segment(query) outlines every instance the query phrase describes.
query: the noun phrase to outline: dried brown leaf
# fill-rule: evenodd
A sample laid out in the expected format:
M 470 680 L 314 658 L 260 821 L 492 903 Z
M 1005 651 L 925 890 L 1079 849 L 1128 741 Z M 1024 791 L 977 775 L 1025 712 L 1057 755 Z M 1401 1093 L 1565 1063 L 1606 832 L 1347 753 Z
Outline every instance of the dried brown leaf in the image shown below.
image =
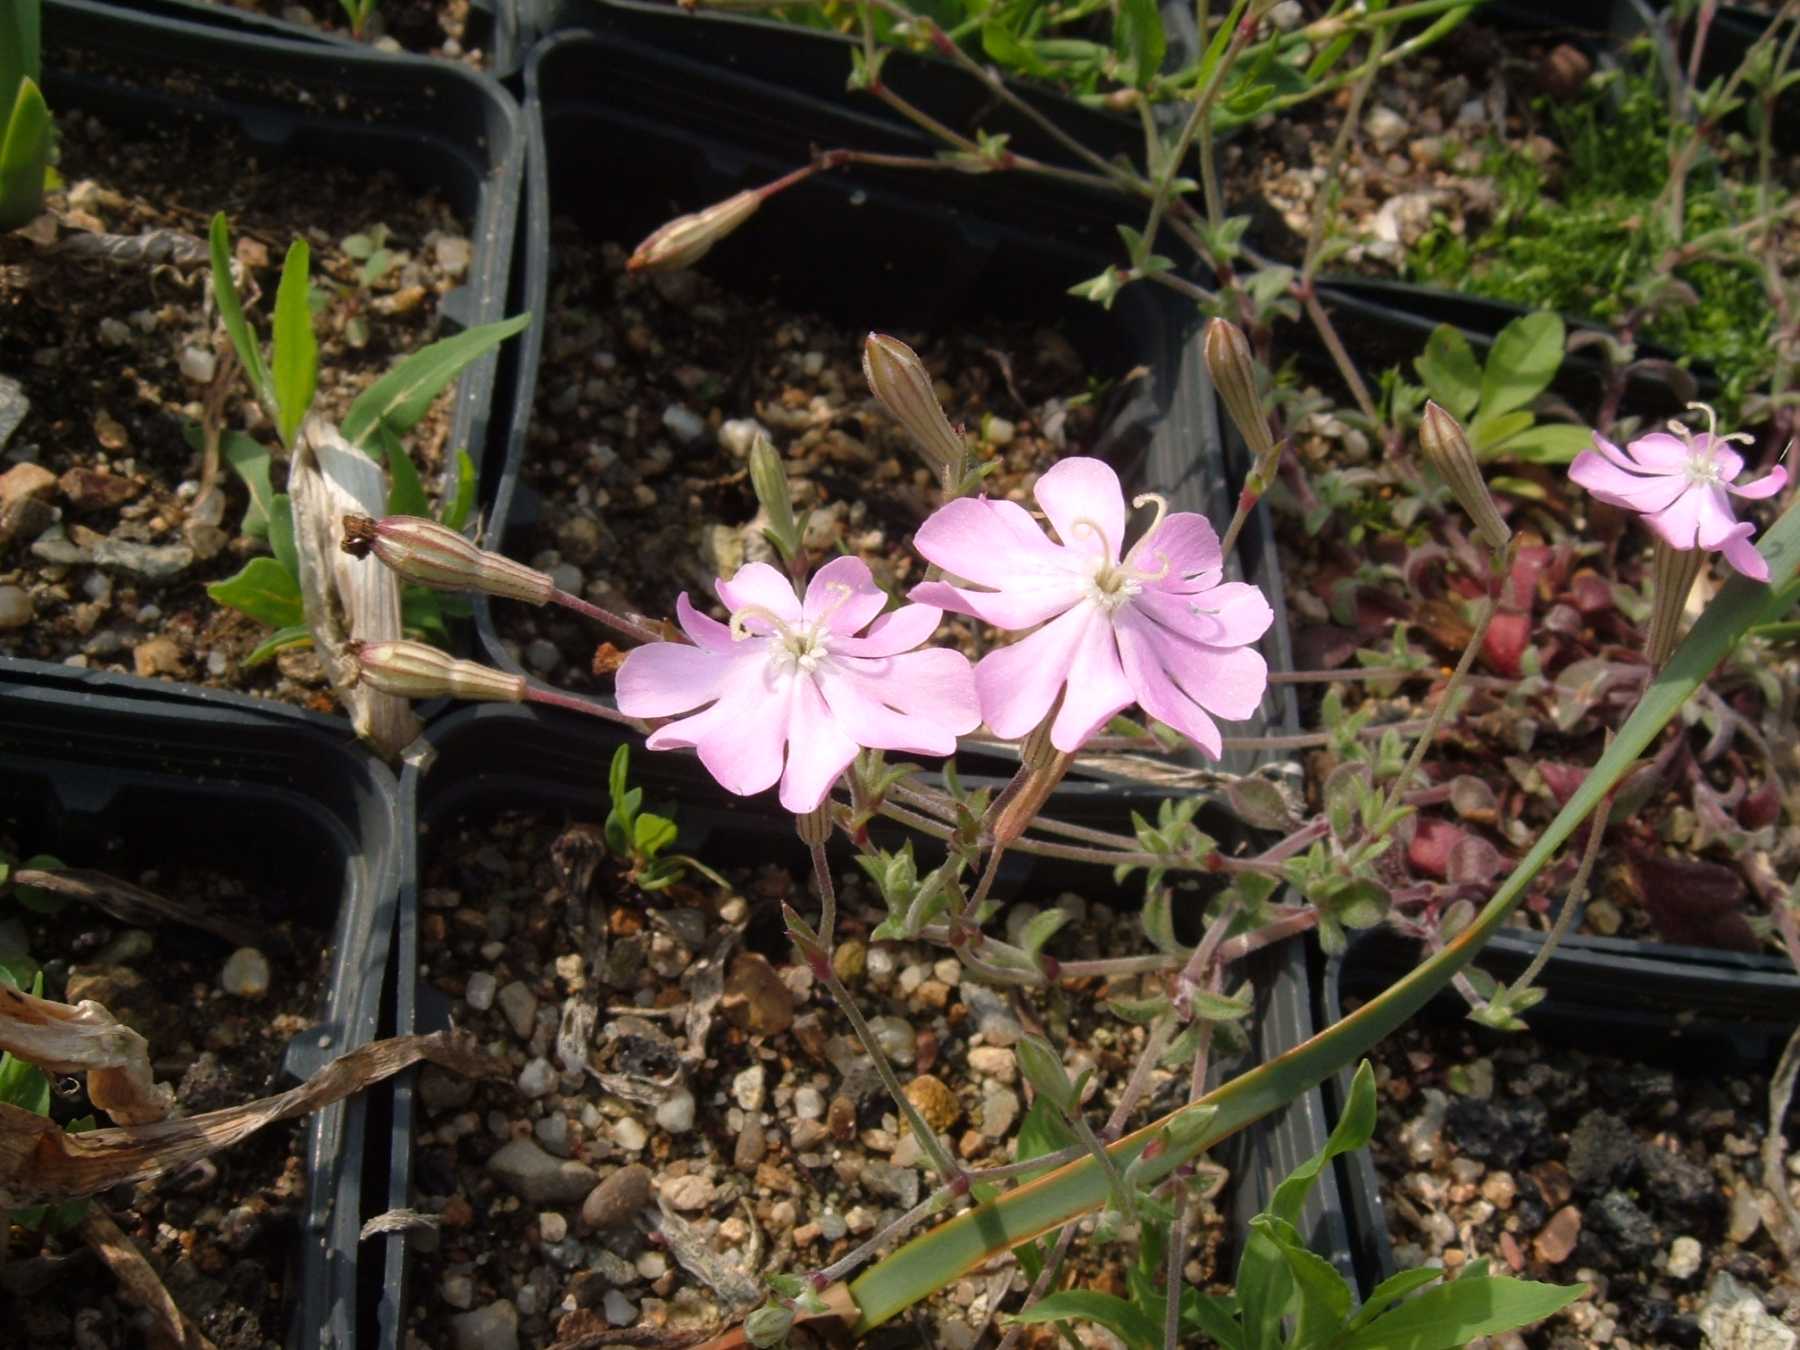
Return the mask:
M 140 1034 L 117 1021 L 103 1005 L 90 1000 L 74 1006 L 36 997 L 10 985 L 0 985 L 0 1049 L 53 1073 L 87 1072 L 89 1097 L 94 1106 L 126 1125 L 142 1125 L 164 1120 L 175 1103 L 172 1088 L 155 1082 L 146 1042 Z

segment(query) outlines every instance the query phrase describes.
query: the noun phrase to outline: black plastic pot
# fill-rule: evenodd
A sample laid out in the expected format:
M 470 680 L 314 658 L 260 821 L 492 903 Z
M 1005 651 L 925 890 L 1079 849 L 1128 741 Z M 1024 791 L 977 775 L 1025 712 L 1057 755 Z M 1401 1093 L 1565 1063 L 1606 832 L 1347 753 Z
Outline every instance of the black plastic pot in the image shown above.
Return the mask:
M 343 740 L 329 721 L 278 707 L 200 706 L 143 695 L 145 682 L 60 668 L 0 672 L 0 816 L 15 833 L 68 864 L 130 872 L 149 864 L 188 859 L 226 866 L 332 935 L 330 975 L 317 1023 L 290 1042 L 285 1065 L 296 1078 L 308 1077 L 338 1055 L 374 1040 L 407 829 L 399 813 L 396 781 L 384 767 Z M 290 1345 L 350 1350 L 357 1342 L 359 1230 L 363 1215 L 365 1098 L 356 1096 L 308 1117 L 306 1218 L 292 1260 Z M 171 930 L 167 941 L 210 943 L 212 938 Z M 151 1045 L 153 1057 L 174 1047 Z
M 1616 939 L 1575 937 L 1558 946 L 1536 981 L 1549 992 L 1543 1002 L 1525 1015 L 1533 1032 L 1568 1047 L 1704 1074 L 1771 1070 L 1792 1033 L 1800 996 L 1800 975 L 1783 959 Z M 1417 946 L 1378 929 L 1354 939 L 1346 956 L 1326 963 L 1317 987 L 1323 1025 L 1339 1020 L 1347 1000 L 1366 1001 L 1419 963 Z M 1352 1247 L 1357 1275 L 1364 1294 L 1396 1271 L 1376 1169 L 1367 1149 L 1337 1161 L 1352 1223 Z M 1487 942 L 1476 962 L 1498 979 L 1509 980 L 1521 974 L 1542 946 L 1536 934 L 1505 930 Z M 1466 1004 L 1453 990 L 1435 999 L 1419 1016 L 1466 1027 Z M 1324 1086 L 1334 1121 L 1350 1082 L 1348 1071 Z
M 426 734 L 434 752 L 408 765 L 400 786 L 406 812 L 418 822 L 419 849 L 402 887 L 395 951 L 396 1035 L 447 1026 L 450 1012 L 443 995 L 418 983 L 420 877 L 433 834 L 461 818 L 482 819 L 506 810 L 525 810 L 589 822 L 603 819 L 608 798 L 607 771 L 616 746 L 634 739 L 610 726 L 573 724 L 568 715 L 487 705 L 463 710 L 433 723 Z M 759 805 L 721 792 L 690 755 L 647 752 L 638 747 L 631 760 L 631 782 L 644 788 L 647 804 L 675 803 L 681 850 L 722 868 L 746 857 L 808 869 L 807 857 L 790 825 L 776 827 Z M 1215 1154 L 1236 1182 L 1229 1209 L 1238 1230 L 1267 1203 L 1277 1183 L 1324 1144 L 1326 1122 L 1324 1099 L 1314 1090 L 1277 1115 L 1239 1134 Z M 1256 991 L 1253 1049 L 1236 1071 L 1273 1056 L 1311 1034 L 1312 1016 L 1304 944 L 1291 942 L 1257 955 L 1247 970 Z M 1078 888 L 1083 895 L 1135 908 L 1135 881 L 1120 888 L 1102 868 L 1026 858 L 1023 867 L 1002 874 L 995 893 L 1006 898 Z M 395 1079 L 387 1207 L 409 1207 L 416 1108 L 412 1074 Z M 383 1350 L 405 1341 L 408 1255 L 404 1236 L 387 1237 L 386 1272 L 378 1319 Z M 1344 1260 L 1348 1240 L 1335 1177 L 1324 1176 L 1303 1219 L 1311 1242 Z M 1075 791 L 1088 810 L 1071 818 L 1116 825 L 1127 797 L 1115 784 L 1083 783 Z
M 1199 318 L 1192 305 L 1150 285 L 1126 288 L 1110 311 L 1066 295 L 1067 287 L 1111 262 L 1117 216 L 1113 199 L 1059 186 L 933 175 L 927 193 L 899 174 L 837 172 L 789 189 L 708 255 L 701 268 L 804 311 L 871 328 L 946 329 L 964 315 L 982 313 L 1056 321 L 1085 356 L 1111 368 L 1132 361 L 1150 372 L 1104 433 L 1101 450 L 1135 489 L 1166 493 L 1172 509 L 1202 511 L 1223 527 L 1244 465 L 1227 461 L 1214 399 L 1198 352 Z M 525 71 L 535 179 L 528 189 L 523 242 L 526 281 L 517 303 L 540 312 L 548 293 L 550 212 L 573 217 L 595 238 L 638 240 L 678 211 L 714 202 L 804 163 L 811 146 L 846 145 L 901 154 L 930 151 L 923 135 L 837 95 L 829 99 L 799 92 L 838 72 L 841 50 L 800 42 L 771 46 L 765 57 L 784 64 L 743 75 L 680 49 L 621 36 L 564 31 L 538 44 Z M 536 516 L 534 496 L 524 480 L 525 428 L 542 339 L 536 331 L 522 347 L 506 464 L 483 473 L 494 540 L 505 551 Z M 1240 561 L 1278 610 L 1264 651 L 1273 669 L 1289 668 L 1279 575 L 1266 515 L 1253 520 Z M 1285 690 L 1270 697 L 1262 719 L 1230 729 L 1244 736 L 1291 725 L 1293 702 Z M 519 669 L 485 610 L 477 609 L 481 635 L 491 662 Z M 1241 771 L 1252 757 L 1236 755 L 1224 767 Z M 708 30 L 678 22 L 668 35 Z M 609 191 L 620 181 L 634 184 L 631 194 Z
M 220 0 L 99 0 L 140 15 L 150 15 L 215 27 L 242 34 L 284 41 L 314 41 L 374 50 L 370 44 L 351 37 L 347 30 L 329 31 L 235 7 Z M 499 79 L 516 72 L 522 55 L 515 0 L 470 0 L 467 48 L 481 50 L 488 57 L 487 73 Z
M 522 117 L 514 100 L 496 81 L 450 63 L 383 53 L 358 45 L 286 39 L 170 17 L 126 12 L 95 0 L 45 0 L 43 21 L 45 91 L 53 112 L 81 111 L 126 122 L 183 121 L 238 131 L 272 162 L 296 158 L 328 159 L 391 172 L 452 202 L 468 225 L 473 255 L 466 281 L 439 302 L 448 331 L 494 321 L 504 315 L 526 148 Z M 492 352 L 465 370 L 456 389 L 449 444 L 468 447 L 477 460 L 488 435 L 499 358 Z M 162 694 L 198 694 L 192 684 L 155 682 Z M 0 671 L 21 664 L 0 656 Z

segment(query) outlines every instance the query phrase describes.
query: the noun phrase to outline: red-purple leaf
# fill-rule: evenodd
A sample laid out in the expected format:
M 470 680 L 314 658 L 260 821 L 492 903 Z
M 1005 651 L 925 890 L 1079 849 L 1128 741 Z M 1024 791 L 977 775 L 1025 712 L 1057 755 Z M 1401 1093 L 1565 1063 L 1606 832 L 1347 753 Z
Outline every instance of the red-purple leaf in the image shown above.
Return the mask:
M 1416 871 L 1441 879 L 1448 877 L 1451 853 L 1459 842 L 1470 837 L 1467 831 L 1448 821 L 1433 817 L 1419 817 L 1408 850 L 1408 860 Z
M 1741 909 L 1746 886 L 1734 870 L 1714 863 L 1669 857 L 1634 848 L 1630 855 L 1632 878 L 1645 908 L 1662 939 L 1674 943 L 1752 952 L 1760 947 Z

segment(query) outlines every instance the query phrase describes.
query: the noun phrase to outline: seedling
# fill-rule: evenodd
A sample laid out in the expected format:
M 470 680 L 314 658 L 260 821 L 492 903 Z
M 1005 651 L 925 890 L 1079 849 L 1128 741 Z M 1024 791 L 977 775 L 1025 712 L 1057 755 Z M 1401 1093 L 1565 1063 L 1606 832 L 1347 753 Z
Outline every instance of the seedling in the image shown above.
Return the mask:
M 0 0 L 0 110 L 5 120 L 0 125 L 0 231 L 9 231 L 29 223 L 42 212 L 44 192 L 51 175 L 52 120 L 40 87 L 40 0 Z
M 628 865 L 627 879 L 645 892 L 664 890 L 682 880 L 689 866 L 728 889 L 730 884 L 709 867 L 686 854 L 663 854 L 677 839 L 678 827 L 674 819 L 642 810 L 643 788 L 628 787 L 630 746 L 619 745 L 609 770 L 609 811 L 603 826 L 608 851 Z
M 427 413 L 433 400 L 471 362 L 527 325 L 530 316 L 520 316 L 444 338 L 403 359 L 353 402 L 340 428 L 344 439 L 388 467 L 387 511 L 422 516 L 430 512 L 429 499 L 402 439 Z M 246 317 L 230 273 L 227 223 L 222 213 L 212 221 L 213 280 L 223 320 L 247 379 L 270 414 L 283 446 L 291 452 L 312 403 L 318 376 L 318 353 L 308 298 L 309 248 L 298 239 L 288 251 L 277 292 L 271 345 L 266 359 Z M 251 559 L 236 576 L 208 587 L 210 597 L 276 630 L 246 660 L 253 667 L 287 648 L 309 645 L 313 639 L 305 610 L 292 498 L 274 490 L 271 474 L 274 452 L 248 435 L 228 431 L 222 438 L 223 454 L 251 493 L 242 531 L 267 542 L 272 553 Z M 445 616 L 465 612 L 433 590 L 408 586 L 402 594 L 403 623 L 409 632 L 441 640 L 447 636 Z M 458 451 L 456 486 L 440 509 L 439 519 L 458 530 L 467 522 L 474 502 L 475 471 L 467 451 Z M 190 428 L 190 442 L 198 447 L 205 440 L 201 427 Z
M 339 0 L 350 21 L 352 34 L 359 39 L 363 38 L 368 23 L 378 7 L 379 0 Z

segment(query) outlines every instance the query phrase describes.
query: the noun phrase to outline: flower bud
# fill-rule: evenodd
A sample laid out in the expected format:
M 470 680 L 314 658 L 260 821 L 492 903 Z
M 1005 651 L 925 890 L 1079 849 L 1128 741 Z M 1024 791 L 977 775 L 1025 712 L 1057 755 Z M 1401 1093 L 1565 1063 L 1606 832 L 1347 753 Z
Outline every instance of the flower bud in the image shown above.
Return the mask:
M 1069 1078 L 1061 1059 L 1043 1038 L 1028 1034 L 1018 1041 L 1015 1050 L 1020 1070 L 1024 1077 L 1064 1115 L 1071 1114 L 1077 1107 L 1077 1089 Z
M 379 520 L 357 515 L 344 516 L 342 550 L 358 558 L 372 554 L 404 580 L 436 589 L 480 592 L 544 605 L 556 591 L 550 577 L 496 553 L 482 550 L 458 532 L 431 519 L 394 515 Z
M 751 1346 L 764 1350 L 785 1345 L 795 1319 L 791 1309 L 775 1304 L 768 1304 L 751 1313 L 744 1322 L 744 1336 Z
M 414 700 L 447 696 L 466 700 L 522 702 L 527 684 L 525 676 L 508 674 L 471 661 L 456 659 L 428 644 L 405 640 L 351 643 L 349 648 L 359 664 L 361 681 L 383 693 Z
M 788 480 L 780 456 L 766 435 L 758 430 L 754 436 L 749 458 L 749 473 L 754 492 L 769 522 L 765 533 L 785 561 L 791 561 L 801 550 L 803 529 L 794 512 Z
M 690 267 L 699 261 L 719 242 L 740 227 L 760 206 L 764 193 L 755 189 L 748 189 L 696 212 L 676 218 L 656 230 L 638 245 L 626 264 L 629 270 L 677 271 Z
M 801 841 L 811 847 L 822 845 L 829 841 L 833 825 L 831 802 L 829 796 L 809 812 L 795 814 L 796 829 Z
M 863 349 L 863 369 L 868 386 L 886 409 L 909 432 L 949 492 L 955 490 L 965 474 L 967 446 L 962 434 L 951 425 L 936 396 L 930 375 L 916 353 L 904 343 L 883 334 L 869 333 Z
M 1477 533 L 1489 548 L 1497 552 L 1507 545 L 1512 535 L 1487 489 L 1480 467 L 1461 427 L 1454 417 L 1433 401 L 1427 401 L 1419 432 L 1419 441 L 1427 460 L 1451 489 L 1457 500 L 1474 523 Z
M 1214 387 L 1246 442 L 1258 467 L 1275 451 L 1275 444 L 1269 430 L 1267 417 L 1258 398 L 1254 361 L 1246 337 L 1237 326 L 1223 319 L 1214 318 L 1207 323 L 1203 340 L 1203 356 Z

